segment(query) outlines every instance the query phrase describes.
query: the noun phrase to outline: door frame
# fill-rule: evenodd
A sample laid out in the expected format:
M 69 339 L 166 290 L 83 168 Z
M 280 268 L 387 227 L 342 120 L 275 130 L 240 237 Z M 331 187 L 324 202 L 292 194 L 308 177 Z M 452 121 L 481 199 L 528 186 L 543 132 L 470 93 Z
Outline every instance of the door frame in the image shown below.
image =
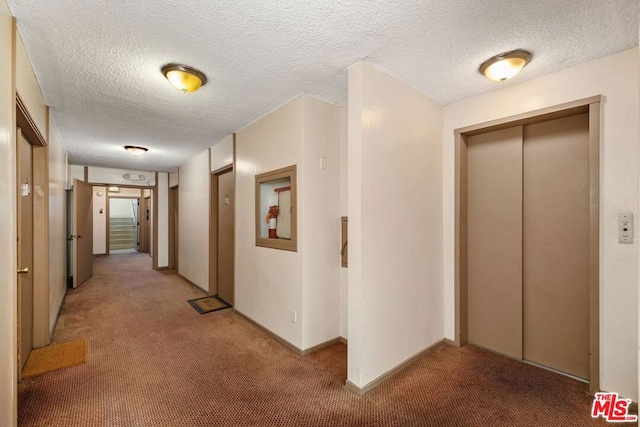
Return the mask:
M 590 352 L 589 365 L 589 391 L 592 395 L 600 391 L 599 384 L 599 262 L 599 167 L 600 131 L 600 114 L 601 96 L 594 96 L 550 107 L 461 128 L 454 130 L 455 148 L 455 223 L 454 244 L 455 257 L 454 264 L 455 310 L 455 344 L 460 347 L 468 342 L 467 331 L 468 320 L 467 241 L 467 137 L 514 126 L 520 126 L 567 117 L 583 113 L 589 113 L 589 279 L 589 348 Z
M 47 142 L 49 135 L 49 108 L 45 107 L 46 119 L 45 136 L 40 132 L 20 96 L 16 90 L 16 128 L 20 127 L 25 138 L 32 146 L 32 191 L 36 194 L 42 191 L 42 196 L 33 198 L 33 315 L 32 348 L 39 348 L 51 344 L 51 334 L 49 322 L 49 217 L 49 150 Z M 36 192 L 37 187 L 40 191 Z
M 179 236 L 179 232 L 177 224 L 179 214 L 178 207 L 179 185 L 169 187 L 168 196 L 168 243 L 169 245 L 168 250 L 168 269 L 178 270 L 178 264 L 179 260 L 177 246 Z
M 211 173 L 210 196 L 210 218 L 209 261 L 209 287 L 208 291 L 209 295 L 217 295 L 218 291 L 218 179 L 219 175 L 226 173 L 230 173 L 234 174 L 233 178 L 234 184 L 234 189 L 232 210 L 235 218 L 235 174 L 233 165 L 229 165 Z M 234 231 L 234 242 L 235 240 L 235 229 Z M 234 230 L 235 228 L 235 219 L 234 221 Z M 235 285 L 234 287 L 234 295 L 235 293 Z
M 211 172 L 210 177 L 210 196 L 209 219 L 209 287 L 208 291 L 209 295 L 216 295 L 218 287 L 218 206 L 218 176 L 225 173 L 231 172 L 233 176 L 234 189 L 232 209 L 234 218 L 234 227 L 233 236 L 234 242 L 236 241 L 235 220 L 236 181 L 236 135 L 234 132 L 233 137 L 233 154 L 232 163 Z M 233 300 L 235 306 L 235 282 L 233 288 Z M 235 264 L 234 266 L 234 283 L 235 281 Z
M 110 255 L 110 199 L 124 199 L 137 200 L 138 208 L 139 208 L 141 196 L 136 197 L 134 196 L 109 196 L 108 185 L 105 192 L 106 196 L 106 205 L 105 209 L 106 215 L 106 224 L 105 231 L 106 235 L 105 239 L 106 245 L 106 255 Z M 136 252 L 139 248 L 139 235 L 136 235 Z M 136 227 L 136 231 L 138 232 L 139 224 L 138 218 L 134 218 L 138 224 Z M 142 194 L 142 191 L 139 193 Z

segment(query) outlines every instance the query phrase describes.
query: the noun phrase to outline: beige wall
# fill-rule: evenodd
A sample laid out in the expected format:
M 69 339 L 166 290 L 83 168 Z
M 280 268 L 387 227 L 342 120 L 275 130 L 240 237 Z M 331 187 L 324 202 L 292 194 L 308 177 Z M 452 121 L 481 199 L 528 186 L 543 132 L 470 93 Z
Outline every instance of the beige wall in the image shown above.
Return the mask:
M 15 128 L 13 89 L 12 75 L 13 63 L 6 58 L 12 58 L 13 21 L 5 1 L 0 0 L 0 59 L 0 95 L 0 206 L 4 206 L 0 211 L 0 245 L 3 249 L 3 255 L 0 259 L 0 292 L 0 348 L 4 349 L 0 353 L 0 426 L 15 426 L 17 422 L 17 373 L 16 322 L 17 317 L 16 272 L 16 205 Z
M 442 156 L 441 151 L 443 108 L 416 91 L 407 87 L 368 64 L 359 63 L 349 69 L 348 209 L 349 213 L 348 326 L 348 380 L 361 389 L 443 337 L 442 282 Z
M 107 250 L 106 243 L 107 237 L 107 233 L 106 229 L 108 220 L 107 215 L 107 186 L 93 186 L 93 254 L 106 254 Z M 98 192 L 102 192 L 102 196 L 98 196 Z
M 60 308 L 66 293 L 67 285 L 67 195 L 65 188 L 67 164 L 66 153 L 61 143 L 55 124 L 50 118 L 49 129 L 49 232 L 49 332 L 52 337 Z
M 340 216 L 348 216 L 348 107 L 344 106 L 340 112 Z M 347 303 L 348 305 L 348 268 L 341 267 L 339 272 L 340 292 L 339 306 L 340 316 L 340 336 L 344 338 L 348 338 Z M 347 253 L 349 248 L 347 244 Z
M 637 402 L 638 396 L 638 244 L 619 244 L 617 240 L 617 213 L 632 212 L 638 225 L 638 167 L 640 67 L 637 48 L 566 70 L 455 103 L 446 107 L 444 127 L 444 232 L 445 334 L 447 338 L 454 339 L 454 129 L 597 95 L 603 95 L 600 150 L 600 287 L 600 385 L 603 390 L 617 392 Z
M 211 173 L 233 164 L 233 135 L 229 135 L 221 141 L 216 144 L 210 148 L 210 153 L 211 159 L 210 163 L 211 167 Z
M 22 39 L 18 33 L 16 48 L 16 91 L 26 106 L 30 115 L 43 137 L 46 138 L 47 133 L 47 108 L 34 72 L 24 46 Z
M 236 276 L 235 305 L 238 310 L 299 348 L 302 348 L 302 323 L 304 316 L 302 309 L 302 253 L 255 246 L 255 175 L 288 166 L 298 164 L 298 184 L 305 168 L 301 165 L 302 153 L 304 99 L 299 97 L 255 123 L 237 132 L 236 141 L 236 159 L 237 163 L 236 180 Z M 299 246 L 305 234 L 300 232 L 304 226 L 304 218 L 298 208 L 298 237 Z M 299 323 L 290 322 L 290 310 L 297 310 Z M 184 183 L 184 175 L 181 168 L 181 191 Z M 298 207 L 302 202 L 298 188 Z M 181 205 L 180 217 L 184 212 Z M 184 260 L 180 254 L 180 264 Z
M 169 255 L 169 244 L 168 240 L 169 218 L 168 208 L 169 186 L 169 173 L 162 172 L 158 174 L 157 184 L 158 210 L 157 214 L 158 228 L 158 268 L 168 267 Z
M 209 253 L 209 218 L 210 180 L 209 149 L 196 156 L 180 167 L 179 206 L 179 240 L 178 244 L 179 256 L 179 274 L 186 278 L 204 290 L 208 292 L 209 282 L 209 271 L 208 267 Z
M 303 312 L 302 349 L 306 349 L 335 338 L 340 334 L 340 191 L 340 132 L 341 109 L 306 95 L 303 99 L 303 113 L 304 129 L 302 167 L 298 169 L 299 174 L 298 205 L 303 218 L 298 246 L 302 252 L 303 288 Z M 321 157 L 326 158 L 326 170 L 320 167 Z
M 340 336 L 340 129 L 341 109 L 308 96 L 301 96 L 237 133 L 236 146 L 237 171 L 236 183 L 236 309 L 303 350 Z M 297 199 L 298 253 L 255 246 L 255 175 L 291 165 L 297 165 Z M 326 169 L 320 169 L 320 157 L 326 157 Z M 291 310 L 297 311 L 297 323 L 291 322 Z
M 136 198 L 141 197 L 143 191 L 141 189 L 137 188 L 131 188 L 119 187 L 119 191 L 115 192 L 109 192 L 109 196 L 112 197 L 121 197 Z
M 169 187 L 172 188 L 179 185 L 179 169 L 177 168 L 169 172 Z
M 68 182 L 69 184 L 73 184 L 74 179 L 77 179 L 81 181 L 84 181 L 84 166 L 80 165 L 69 165 L 68 168 Z

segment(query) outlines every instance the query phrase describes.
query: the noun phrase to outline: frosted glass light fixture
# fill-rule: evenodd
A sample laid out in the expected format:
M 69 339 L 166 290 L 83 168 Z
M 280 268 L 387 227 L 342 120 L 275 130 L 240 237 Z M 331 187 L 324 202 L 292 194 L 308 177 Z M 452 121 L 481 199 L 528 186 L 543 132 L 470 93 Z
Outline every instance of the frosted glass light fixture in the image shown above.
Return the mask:
M 174 87 L 186 93 L 190 92 L 194 92 L 207 83 L 207 78 L 202 72 L 194 68 L 185 65 L 177 64 L 168 64 L 162 68 L 162 73 Z
M 147 148 L 138 146 L 132 146 L 128 145 L 123 147 L 132 155 L 138 157 L 144 155 L 148 150 Z
M 523 67 L 529 63 L 532 57 L 531 53 L 522 49 L 518 49 L 513 51 L 503 53 L 495 56 L 482 63 L 479 69 L 479 71 L 489 79 L 493 81 L 503 82 L 513 77 L 519 73 Z

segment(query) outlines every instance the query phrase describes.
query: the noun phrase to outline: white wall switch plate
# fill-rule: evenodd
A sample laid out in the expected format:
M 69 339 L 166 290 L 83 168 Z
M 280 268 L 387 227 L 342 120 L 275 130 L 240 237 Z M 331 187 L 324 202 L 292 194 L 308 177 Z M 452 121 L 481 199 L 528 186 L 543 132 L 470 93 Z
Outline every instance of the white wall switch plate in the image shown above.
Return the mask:
M 633 243 L 633 213 L 619 213 L 618 216 L 618 233 L 619 243 Z

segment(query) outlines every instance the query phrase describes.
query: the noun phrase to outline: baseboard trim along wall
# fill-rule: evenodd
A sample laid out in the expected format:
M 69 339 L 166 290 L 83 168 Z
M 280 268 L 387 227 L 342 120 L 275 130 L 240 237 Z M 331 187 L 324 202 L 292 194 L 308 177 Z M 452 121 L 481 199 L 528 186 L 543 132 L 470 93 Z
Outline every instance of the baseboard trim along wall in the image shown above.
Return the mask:
M 264 331 L 272 337 L 283 345 L 297 354 L 302 356 L 302 350 L 287 340 L 271 331 L 259 323 L 249 317 L 235 308 L 232 310 L 241 317 L 260 329 Z
M 190 280 L 179 273 L 176 273 L 177 275 L 178 276 L 199 290 L 203 292 L 208 295 L 208 292 L 201 287 L 196 284 Z
M 299 355 L 304 356 L 336 343 L 338 342 L 342 342 L 346 343 L 346 339 L 342 337 L 337 337 L 303 350 L 299 348 L 287 340 L 273 332 L 254 320 L 249 317 L 243 313 L 234 308 L 234 312 L 252 324 L 264 331 L 276 340 L 278 341 L 290 350 Z
M 301 351 L 301 355 L 306 355 L 322 349 L 329 346 L 339 342 L 344 342 L 344 339 L 341 337 L 337 337 L 329 340 L 311 347 Z
M 423 356 L 437 348 L 443 345 L 452 345 L 450 340 L 443 339 L 436 342 L 430 346 L 412 356 L 394 368 L 380 376 L 363 387 L 361 388 L 348 380 L 345 383 L 345 387 L 359 396 L 362 396 L 377 387 L 384 382 L 407 368 L 417 361 Z

